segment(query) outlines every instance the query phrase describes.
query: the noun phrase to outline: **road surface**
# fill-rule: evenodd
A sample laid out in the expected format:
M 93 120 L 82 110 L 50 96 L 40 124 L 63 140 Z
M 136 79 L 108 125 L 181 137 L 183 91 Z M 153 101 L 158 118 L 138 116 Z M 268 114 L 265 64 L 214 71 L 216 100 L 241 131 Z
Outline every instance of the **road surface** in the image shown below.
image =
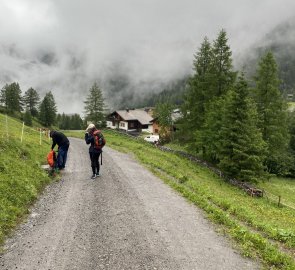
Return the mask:
M 12 237 L 6 242 L 4 254 L 0 255 L 0 269 L 37 270 L 56 270 L 139 269 L 165 269 L 174 270 L 185 269 L 224 270 L 259 269 L 259 264 L 242 257 L 233 249 L 229 241 L 216 233 L 213 226 L 204 217 L 203 212 L 188 202 L 137 162 L 130 155 L 118 152 L 106 146 L 103 153 L 102 175 L 94 180 L 90 179 L 91 174 L 90 161 L 88 155 L 88 148 L 82 140 L 72 138 L 66 170 L 62 172 L 62 180 L 54 183 L 47 187 L 45 191 L 33 207 L 26 223 L 22 224 Z

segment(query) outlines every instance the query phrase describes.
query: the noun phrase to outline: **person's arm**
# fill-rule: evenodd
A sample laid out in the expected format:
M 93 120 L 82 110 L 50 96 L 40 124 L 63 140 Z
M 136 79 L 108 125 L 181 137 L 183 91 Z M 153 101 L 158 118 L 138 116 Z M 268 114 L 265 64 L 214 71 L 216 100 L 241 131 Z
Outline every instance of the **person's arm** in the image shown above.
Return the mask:
M 52 136 L 52 145 L 51 149 L 53 150 L 56 144 L 56 141 L 54 136 Z
M 92 142 L 93 138 L 94 137 L 89 134 L 89 133 L 85 133 L 85 140 L 86 144 L 90 144 Z

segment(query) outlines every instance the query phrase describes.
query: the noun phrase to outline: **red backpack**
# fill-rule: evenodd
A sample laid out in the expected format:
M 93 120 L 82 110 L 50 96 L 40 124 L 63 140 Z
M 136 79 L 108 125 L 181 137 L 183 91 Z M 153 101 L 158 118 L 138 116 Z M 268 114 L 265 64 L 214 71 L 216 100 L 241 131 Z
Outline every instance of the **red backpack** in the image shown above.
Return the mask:
M 56 161 L 56 154 L 54 150 L 52 150 L 48 153 L 47 158 L 47 159 L 49 166 L 53 168 Z
M 103 148 L 106 143 L 106 140 L 105 140 L 103 135 L 100 130 L 96 130 L 93 132 L 94 140 L 94 148 L 100 150 Z

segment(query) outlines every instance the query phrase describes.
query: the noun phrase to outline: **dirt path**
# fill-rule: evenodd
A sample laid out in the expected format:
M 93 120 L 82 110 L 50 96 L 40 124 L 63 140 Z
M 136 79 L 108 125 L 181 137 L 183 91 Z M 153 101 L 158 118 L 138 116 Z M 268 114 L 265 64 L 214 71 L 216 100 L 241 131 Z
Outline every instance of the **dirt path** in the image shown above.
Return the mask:
M 217 234 L 210 223 L 204 218 L 202 212 L 178 195 L 130 157 L 106 147 L 103 156 L 102 177 L 90 180 L 91 173 L 87 147 L 82 140 L 72 139 L 66 170 L 62 174 L 62 181 L 54 183 L 48 187 L 33 209 L 28 221 L 17 230 L 15 236 L 7 241 L 5 254 L 0 256 L 0 269 L 37 270 L 68 270 L 77 269 L 81 270 L 112 269 L 207 269 L 259 269 L 258 265 L 243 258 L 233 250 L 227 240 Z

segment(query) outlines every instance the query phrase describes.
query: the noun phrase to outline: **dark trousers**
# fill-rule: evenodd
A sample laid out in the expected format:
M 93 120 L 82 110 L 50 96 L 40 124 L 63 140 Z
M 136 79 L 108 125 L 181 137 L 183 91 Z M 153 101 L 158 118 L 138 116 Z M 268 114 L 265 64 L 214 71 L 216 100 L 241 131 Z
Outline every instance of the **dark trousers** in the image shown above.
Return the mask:
M 67 145 L 63 145 L 58 148 L 57 163 L 57 167 L 60 169 L 64 169 L 66 164 L 67 158 L 67 153 L 69 148 L 69 144 L 65 144 Z
M 101 153 L 91 152 L 92 153 L 88 153 L 90 154 L 91 164 L 93 174 L 99 174 L 100 166 L 99 162 L 99 158 Z

